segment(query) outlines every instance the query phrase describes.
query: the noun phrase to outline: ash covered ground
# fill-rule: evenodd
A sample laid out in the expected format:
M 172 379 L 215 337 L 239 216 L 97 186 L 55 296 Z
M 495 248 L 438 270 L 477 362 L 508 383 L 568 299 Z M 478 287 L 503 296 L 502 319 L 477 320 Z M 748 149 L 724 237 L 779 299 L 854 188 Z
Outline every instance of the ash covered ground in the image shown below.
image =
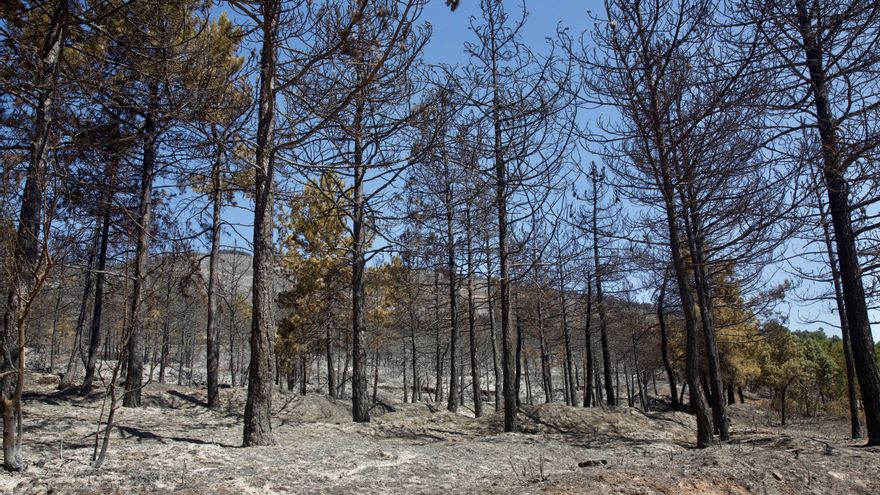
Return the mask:
M 771 494 L 880 494 L 880 449 L 863 447 L 847 438 L 847 422 L 839 418 L 795 419 L 786 429 L 776 426 L 778 419 L 759 399 L 732 407 L 732 442 L 702 450 L 695 449 L 692 417 L 680 412 L 643 412 L 635 408 L 575 408 L 556 403 L 521 408 L 522 433 L 502 433 L 502 415 L 491 412 L 481 419 L 447 412 L 438 404 L 402 404 L 389 398 L 403 395 L 387 382 L 381 387 L 384 406 L 375 407 L 370 424 L 351 424 L 349 402 L 311 393 L 307 395 L 278 391 L 273 403 L 276 447 L 240 448 L 245 389 L 221 389 L 222 409 L 213 412 L 204 408 L 205 390 L 151 383 L 144 391 L 145 408 L 120 410 L 105 466 L 96 470 L 89 465 L 104 390 L 85 398 L 56 390 L 56 376 L 30 374 L 24 401 L 24 453 L 29 467 L 22 473 L 0 473 L 0 493 L 28 494 L 201 493 L 234 494 L 309 493 L 448 493 Z

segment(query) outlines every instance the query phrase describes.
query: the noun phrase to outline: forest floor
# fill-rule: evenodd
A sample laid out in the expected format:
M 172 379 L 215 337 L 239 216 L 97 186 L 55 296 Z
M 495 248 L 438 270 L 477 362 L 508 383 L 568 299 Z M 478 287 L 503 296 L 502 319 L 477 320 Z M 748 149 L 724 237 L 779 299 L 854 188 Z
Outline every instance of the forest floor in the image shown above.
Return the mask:
M 222 409 L 213 412 L 204 408 L 205 390 L 151 383 L 144 389 L 144 408 L 120 411 L 105 465 L 96 471 L 89 464 L 103 391 L 86 398 L 56 391 L 57 378 L 51 375 L 29 375 L 24 407 L 24 453 L 28 467 L 21 473 L 0 473 L 0 493 L 30 494 L 203 493 L 228 494 L 315 493 L 446 493 L 737 494 L 875 494 L 880 493 L 880 449 L 862 447 L 847 439 L 847 421 L 827 418 L 794 421 L 788 428 L 773 427 L 778 419 L 757 401 L 732 407 L 732 443 L 700 450 L 694 448 L 693 420 L 680 411 L 643 413 L 633 408 L 571 408 L 557 403 L 522 407 L 522 433 L 501 433 L 501 416 L 493 412 L 480 419 L 446 412 L 424 404 L 390 404 L 394 412 L 376 409 L 371 424 L 351 424 L 349 404 L 315 394 L 278 393 L 273 403 L 276 447 L 240 448 L 245 389 L 221 389 Z

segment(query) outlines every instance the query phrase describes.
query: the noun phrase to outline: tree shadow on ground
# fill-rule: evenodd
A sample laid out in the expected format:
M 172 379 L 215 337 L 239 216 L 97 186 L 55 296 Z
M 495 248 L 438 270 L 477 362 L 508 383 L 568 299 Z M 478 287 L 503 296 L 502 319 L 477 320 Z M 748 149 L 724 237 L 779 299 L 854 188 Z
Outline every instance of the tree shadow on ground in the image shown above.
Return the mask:
M 184 401 L 197 406 L 207 408 L 208 406 L 207 402 L 200 399 L 192 395 L 188 395 L 175 390 L 169 390 L 168 394 L 174 397 L 184 400 Z
M 165 436 L 130 426 L 115 425 L 122 435 L 127 434 L 131 437 L 137 438 L 139 442 L 145 440 L 156 441 L 164 445 L 168 441 L 183 443 L 187 443 L 199 445 L 215 445 L 226 448 L 233 448 L 238 446 L 203 440 L 202 439 L 172 436 Z

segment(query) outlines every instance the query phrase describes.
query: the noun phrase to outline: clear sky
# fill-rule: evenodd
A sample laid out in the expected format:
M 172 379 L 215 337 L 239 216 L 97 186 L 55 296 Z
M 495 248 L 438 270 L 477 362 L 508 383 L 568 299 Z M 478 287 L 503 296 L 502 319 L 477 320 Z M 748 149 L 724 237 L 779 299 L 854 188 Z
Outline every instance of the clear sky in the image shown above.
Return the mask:
M 466 64 L 467 59 L 463 51 L 463 42 L 474 39 L 469 28 L 471 17 L 480 17 L 479 0 L 462 0 L 456 12 L 451 12 L 443 0 L 431 0 L 421 18 L 432 25 L 433 34 L 424 54 L 424 61 L 429 64 Z M 592 26 L 587 13 L 590 9 L 600 18 L 604 8 L 602 2 L 597 0 L 573 1 L 547 0 L 527 0 L 528 19 L 523 34 L 524 41 L 535 51 L 541 53 L 546 52 L 547 38 L 555 38 L 558 28 L 567 28 L 574 38 Z M 779 308 L 780 312 L 788 315 L 790 328 L 813 330 L 823 326 L 827 333 L 839 335 L 839 331 L 824 323 L 806 323 L 815 320 L 834 322 L 837 317 L 826 305 L 818 303 L 806 304 L 800 303 L 793 297 Z M 252 216 L 246 209 L 247 205 L 243 202 L 240 210 L 228 209 L 224 216 L 226 221 L 237 225 L 238 237 L 230 231 L 226 233 L 224 242 L 230 245 L 235 241 L 240 247 L 247 244 L 252 234 Z M 509 0 L 504 4 L 511 17 L 517 17 L 522 2 Z M 790 275 L 784 272 L 784 267 L 780 267 L 772 279 L 778 282 Z M 880 338 L 880 331 L 874 329 L 875 339 Z M 594 118 L 599 113 L 591 112 L 590 117 Z M 876 320 L 878 315 L 871 315 Z M 221 3 L 220 9 L 225 10 Z

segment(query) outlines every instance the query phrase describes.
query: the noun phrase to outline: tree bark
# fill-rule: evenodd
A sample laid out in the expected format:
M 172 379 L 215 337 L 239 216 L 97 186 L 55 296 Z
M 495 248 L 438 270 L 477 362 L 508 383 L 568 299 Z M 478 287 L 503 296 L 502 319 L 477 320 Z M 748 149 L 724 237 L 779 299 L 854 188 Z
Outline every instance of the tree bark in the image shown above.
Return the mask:
M 219 361 L 220 357 L 219 340 L 219 334 L 216 321 L 218 308 L 217 293 L 219 278 L 218 264 L 220 255 L 221 237 L 222 188 L 221 179 L 223 152 L 221 144 L 212 168 L 212 205 L 211 246 L 207 292 L 206 353 L 207 377 L 207 407 L 211 409 L 219 408 Z
M 553 402 L 554 396 L 554 392 L 552 384 L 552 371 L 550 366 L 545 334 L 543 308 L 543 299 L 540 295 L 537 304 L 538 319 L 539 341 L 541 360 L 542 381 L 545 398 L 545 403 Z
M 507 201 L 508 189 L 507 179 L 508 173 L 504 157 L 502 138 L 502 97 L 500 91 L 499 72 L 497 56 L 499 48 L 496 44 L 496 36 L 490 36 L 492 94 L 493 152 L 495 179 L 495 200 L 497 211 L 498 226 L 500 278 L 500 297 L 504 414 L 504 432 L 513 432 L 518 430 L 517 412 L 518 400 L 518 385 L 514 383 L 515 371 L 510 319 L 510 290 Z
M 379 372 L 380 356 L 379 347 L 377 346 L 374 356 L 374 369 L 372 389 L 372 403 L 376 404 L 377 398 L 377 393 L 379 376 Z
M 584 331 L 585 351 L 586 356 L 585 363 L 585 385 L 583 407 L 589 407 L 597 404 L 593 396 L 594 376 L 594 363 L 592 347 L 591 322 L 592 316 L 592 276 L 588 273 L 587 282 L 587 305 L 585 317 L 585 327 Z
M 657 304 L 657 315 L 661 339 L 661 354 L 669 385 L 672 408 L 676 410 L 682 409 L 679 400 L 675 372 L 669 357 L 669 341 L 664 310 L 664 306 L 668 273 L 664 273 L 664 279 L 661 286 Z
M 412 326 L 410 333 L 411 354 L 412 382 L 412 394 L 411 392 L 412 402 L 421 401 L 421 392 L 420 381 L 418 371 L 418 365 L 416 341 L 416 327 Z
M 21 442 L 22 430 L 21 395 L 24 382 L 23 374 L 25 357 L 20 351 L 24 346 L 24 321 L 36 283 L 36 275 L 40 261 L 39 239 L 43 217 L 43 197 L 45 192 L 48 150 L 53 120 L 54 103 L 53 98 L 58 75 L 59 62 L 66 32 L 68 1 L 57 1 L 40 53 L 40 67 L 34 84 L 40 91 L 33 116 L 35 122 L 18 225 L 11 266 L 9 290 L 0 338 L 2 349 L 2 361 L 0 365 L 0 373 L 9 373 L 0 380 L 0 413 L 3 419 L 3 436 L 4 468 L 11 471 L 23 470 Z
M 561 302 L 562 320 L 562 326 L 564 339 L 565 353 L 565 369 L 569 401 L 569 405 L 577 407 L 577 399 L 573 368 L 573 360 L 572 356 L 570 331 L 568 325 L 568 319 L 566 293 L 563 271 L 563 265 L 560 259 L 559 268 L 559 286 Z
M 458 373 L 459 373 L 457 358 L 458 346 L 458 317 L 455 251 L 454 220 L 454 214 L 452 206 L 453 196 L 452 185 L 447 173 L 445 184 L 445 190 L 447 249 L 447 270 L 449 297 L 450 323 L 450 370 L 449 389 L 447 405 L 447 410 L 451 412 L 457 412 L 459 395 Z
M 805 0 L 796 0 L 806 63 L 809 73 L 816 120 L 822 146 L 823 171 L 828 199 L 828 208 L 832 221 L 837 252 L 843 296 L 851 347 L 865 413 L 868 445 L 880 445 L 880 372 L 876 358 L 854 233 L 853 233 L 849 199 L 849 188 L 845 175 L 846 166 L 841 159 L 834 118 L 829 101 L 826 70 L 823 64 L 823 48 L 820 41 L 815 35 Z
M 522 367 L 522 358 L 523 338 L 522 323 L 520 315 L 519 294 L 517 292 L 515 305 L 516 331 L 515 364 L 515 379 L 514 388 L 515 400 L 517 407 L 521 405 L 521 397 Z
M 168 317 L 166 316 L 163 321 L 160 347 L 159 370 L 159 375 L 158 379 L 159 383 L 165 383 L 165 377 L 166 371 L 169 366 L 171 339 L 170 323 Z M 182 384 L 182 368 L 180 368 L 178 372 L 178 385 Z M 181 351 L 184 343 L 181 340 Z M 182 358 L 179 363 L 182 367 Z M 152 369 L 150 375 L 152 377 Z
M 98 347 L 100 340 L 100 332 L 103 307 L 103 294 L 109 237 L 110 219 L 110 211 L 112 200 L 116 166 L 115 160 L 119 158 L 113 157 L 114 162 L 108 167 L 107 182 L 103 203 L 104 209 L 102 217 L 97 265 L 97 271 L 95 279 L 95 289 L 92 319 L 90 325 L 88 352 L 85 369 L 85 376 L 79 392 L 80 397 L 88 395 L 93 385 Z
M 55 359 L 58 352 L 59 343 L 58 342 L 58 326 L 61 316 L 61 307 L 62 307 L 64 292 L 63 287 L 60 283 L 57 289 L 58 293 L 56 296 L 53 319 L 50 349 L 50 354 L 49 373 L 54 373 L 55 367 Z
M 336 373 L 333 365 L 332 342 L 333 342 L 332 338 L 334 321 L 332 315 L 328 313 L 325 334 L 325 349 L 327 364 L 327 369 L 328 379 L 327 383 L 328 387 L 328 393 L 331 398 L 337 398 L 336 386 Z
M 365 167 L 360 133 L 363 125 L 364 111 L 363 98 L 358 98 L 356 102 L 354 121 L 353 126 L 355 130 L 353 174 L 354 178 L 353 191 L 354 206 L 352 248 L 353 259 L 352 270 L 352 364 L 352 413 L 354 422 L 369 422 L 369 398 L 367 384 L 367 351 L 365 333 L 365 284 L 364 277 L 365 269 L 366 233 L 364 233 L 366 208 L 364 193 Z
M 465 212 L 465 219 L 467 270 L 468 325 L 472 390 L 474 406 L 474 413 L 476 418 L 482 417 L 483 413 L 479 367 L 477 355 L 476 320 L 476 311 L 474 297 L 474 272 L 471 212 L 469 206 Z
M 833 248 L 832 239 L 821 194 L 817 186 L 816 190 L 824 241 L 829 261 L 835 294 L 835 298 L 842 337 L 847 385 L 847 395 L 850 413 L 851 439 L 858 439 L 862 437 L 861 425 L 859 417 L 859 410 L 857 385 L 857 380 L 850 339 L 850 335 L 841 285 L 837 258 Z
M 690 407 L 697 420 L 697 448 L 708 447 L 712 439 L 712 433 L 704 398 L 699 387 L 698 354 L 699 350 L 693 297 L 689 285 L 689 277 L 681 250 L 682 243 L 676 216 L 675 189 L 671 178 L 672 168 L 669 162 L 669 151 L 666 145 L 666 137 L 661 116 L 658 89 L 654 80 L 653 68 L 647 64 L 643 70 L 649 93 L 647 123 L 650 133 L 649 141 L 657 155 L 655 170 L 659 188 L 663 198 L 666 216 L 670 253 L 678 286 L 685 323 L 686 345 L 685 355 L 687 384 L 690 395 Z
M 692 181 L 688 180 L 681 194 L 687 194 L 685 203 L 684 223 L 689 244 L 694 278 L 694 284 L 700 310 L 700 318 L 703 330 L 707 364 L 712 394 L 711 404 L 713 412 L 714 431 L 719 434 L 719 440 L 724 441 L 729 441 L 729 426 L 724 398 L 719 356 L 714 319 L 714 305 L 712 299 L 711 287 L 706 266 L 702 233 L 702 222 L 699 212 L 694 204 L 696 200 Z
M 140 407 L 143 386 L 144 340 L 142 294 L 146 279 L 152 223 L 152 192 L 158 139 L 154 111 L 155 101 L 158 97 L 158 83 L 152 82 L 150 90 L 150 101 L 143 127 L 143 154 L 137 228 L 137 241 L 134 278 L 131 299 L 131 316 L 127 330 L 127 357 L 125 385 L 123 396 L 123 407 Z
M 58 390 L 64 390 L 73 386 L 74 380 L 77 374 L 78 362 L 81 361 L 82 351 L 81 347 L 83 331 L 85 324 L 89 300 L 92 293 L 93 270 L 98 248 L 98 238 L 99 232 L 96 230 L 89 253 L 86 270 L 84 276 L 84 287 L 82 296 L 80 309 L 78 313 L 75 329 L 73 345 L 68 360 L 63 378 L 59 381 Z
M 443 355 L 441 347 L 441 329 L 440 306 L 440 293 L 439 270 L 435 270 L 434 277 L 434 316 L 435 320 L 434 324 L 435 332 L 435 376 L 435 402 L 442 402 L 442 387 L 443 365 Z
M 274 313 L 273 264 L 274 168 L 276 82 L 276 39 L 279 27 L 281 6 L 281 0 L 264 0 L 260 5 L 262 21 L 262 43 L 260 61 L 260 86 L 258 100 L 258 123 L 256 145 L 255 207 L 253 245 L 252 320 L 250 338 L 250 360 L 248 368 L 248 391 L 244 417 L 243 446 L 262 446 L 275 444 L 271 421 L 272 383 L 274 360 L 275 324 Z
M 492 290 L 492 258 L 488 235 L 486 241 L 487 272 L 486 283 L 487 299 L 491 346 L 493 360 L 495 412 L 503 410 L 501 387 L 503 373 L 501 369 L 498 353 L 498 341 L 497 337 L 493 291 Z
M 600 261 L 598 230 L 598 187 L 597 183 L 598 179 L 598 173 L 594 165 L 592 173 L 593 174 L 592 187 L 593 196 L 592 201 L 592 218 L 593 250 L 595 271 L 597 304 L 600 320 L 600 334 L 603 364 L 606 397 L 606 401 L 609 406 L 616 406 L 616 398 L 612 383 L 610 351 L 608 343 L 606 314 L 602 284 L 602 269 Z

